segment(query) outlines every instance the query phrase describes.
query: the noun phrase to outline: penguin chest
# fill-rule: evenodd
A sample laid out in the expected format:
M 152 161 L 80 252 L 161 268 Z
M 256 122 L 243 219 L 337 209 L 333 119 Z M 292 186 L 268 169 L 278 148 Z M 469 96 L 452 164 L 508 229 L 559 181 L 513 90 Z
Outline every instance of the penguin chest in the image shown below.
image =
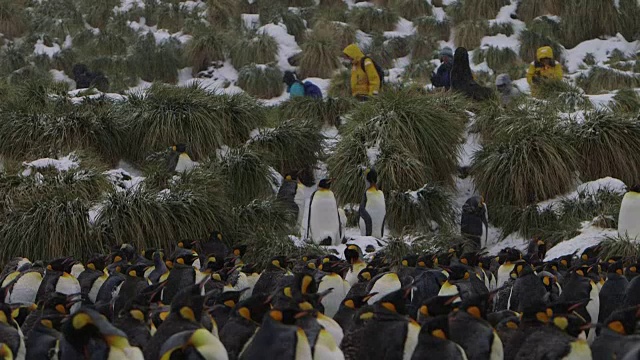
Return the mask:
M 396 273 L 389 273 L 379 278 L 375 283 L 371 289 L 369 293 L 377 293 L 368 300 L 368 304 L 372 305 L 377 301 L 381 299 L 388 294 L 401 289 L 401 283 Z
M 297 217 L 297 224 L 301 230 L 302 229 L 304 220 L 306 206 L 306 187 L 302 184 L 298 182 L 296 192 L 294 197 L 294 201 L 298 208 Z
M 76 294 L 81 292 L 81 288 L 78 280 L 74 277 L 68 274 L 64 274 L 59 277 L 58 281 L 56 284 L 56 292 L 67 295 Z
M 312 356 L 311 349 L 307 336 L 301 328 L 296 329 L 296 339 L 295 356 L 294 360 L 312 360 Z
M 444 297 L 458 295 L 459 291 L 456 285 L 452 284 L 447 280 L 443 284 L 440 289 L 438 296 L 442 296 Z M 454 302 L 458 302 L 462 300 L 459 298 L 455 300 L 454 301 Z
M 329 317 L 321 313 L 319 313 L 317 318 L 317 322 L 333 337 L 335 344 L 340 344 L 344 336 L 344 332 L 340 326 L 336 321 Z
M 196 166 L 196 163 L 192 161 L 188 154 L 184 153 L 183 153 L 179 155 L 179 156 L 175 171 L 177 172 L 181 172 L 190 171 Z
M 590 348 L 587 342 L 581 339 L 579 339 L 570 343 L 570 353 L 561 359 L 565 360 L 571 360 L 592 359 L 592 353 Z
M 364 209 L 364 216 L 361 216 L 360 223 L 361 235 L 368 236 L 372 236 L 378 238 L 382 238 L 384 233 L 384 223 L 386 215 L 386 208 L 384 195 L 382 191 L 371 189 L 366 192 L 366 201 Z M 370 229 L 370 233 L 366 230 Z
M 366 269 L 366 264 L 363 262 L 357 262 L 352 265 L 352 266 L 345 277 L 345 280 L 349 283 L 350 287 L 359 282 L 358 275 L 365 267 Z
M 100 289 L 106 280 L 107 280 L 108 276 L 106 274 L 96 278 L 96 279 L 93 283 L 89 292 L 88 296 L 91 302 L 95 304 Z
M 628 192 L 623 198 L 620 209 L 618 227 L 618 231 L 621 237 L 627 236 L 631 239 L 640 240 L 639 235 L 640 237 L 640 194 L 632 192 Z
M 35 303 L 36 296 L 39 288 L 42 282 L 43 278 L 41 274 L 37 272 L 28 272 L 18 278 L 11 291 L 9 303 Z
M 337 204 L 333 193 L 329 191 L 317 191 L 314 196 L 310 205 L 309 222 L 309 234 L 314 243 L 318 244 L 323 240 L 327 238 L 331 238 L 333 244 L 339 244 L 342 239 L 339 239 L 340 227 L 340 220 L 338 214 Z
M 597 285 L 592 280 L 590 283 L 591 287 L 590 296 L 590 300 L 586 307 L 586 309 L 590 316 L 593 323 L 598 321 L 600 306 L 599 291 Z M 594 329 L 590 329 L 588 335 L 587 340 L 590 345 L 595 341 L 596 333 Z
M 505 263 L 500 266 L 497 273 L 497 279 L 496 288 L 500 287 L 510 278 L 510 274 L 513 269 L 515 265 L 511 263 Z
M 418 339 L 421 327 L 413 321 L 409 321 L 407 325 L 407 333 L 404 345 L 403 356 L 403 360 L 409 360 L 411 359 L 416 348 L 418 344 Z
M 332 318 L 337 312 L 342 302 L 346 296 L 350 288 L 349 284 L 338 274 L 328 274 L 323 277 L 318 287 L 318 291 L 319 293 L 327 290 L 333 287 L 333 291 L 326 296 L 322 298 L 321 302 L 325 308 L 325 315 Z
M 492 340 L 490 356 L 490 360 L 502 360 L 504 357 L 504 350 L 502 342 L 497 332 L 493 331 L 493 340 Z

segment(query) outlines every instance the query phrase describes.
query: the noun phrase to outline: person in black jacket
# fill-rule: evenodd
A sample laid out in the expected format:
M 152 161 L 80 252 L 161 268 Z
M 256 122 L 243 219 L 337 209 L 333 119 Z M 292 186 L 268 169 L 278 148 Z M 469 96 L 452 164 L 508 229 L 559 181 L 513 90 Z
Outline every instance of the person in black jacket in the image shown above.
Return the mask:
M 456 49 L 454 56 L 453 67 L 451 71 L 451 88 L 455 91 L 461 92 L 468 97 L 478 101 L 485 100 L 494 95 L 491 89 L 480 85 L 474 80 L 469 61 L 469 56 L 467 50 L 462 47 Z
M 450 87 L 450 81 L 451 71 L 453 64 L 453 53 L 452 49 L 448 47 L 444 47 L 440 52 L 439 56 L 440 56 L 441 65 L 438 68 L 431 76 L 431 82 L 434 87 L 443 87 L 448 91 Z

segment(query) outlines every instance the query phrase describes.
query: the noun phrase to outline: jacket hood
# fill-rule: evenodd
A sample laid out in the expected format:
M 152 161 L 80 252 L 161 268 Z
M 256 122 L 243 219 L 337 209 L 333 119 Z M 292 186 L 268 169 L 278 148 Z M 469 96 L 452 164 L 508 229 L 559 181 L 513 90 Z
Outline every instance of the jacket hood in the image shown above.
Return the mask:
M 554 57 L 553 51 L 551 47 L 547 46 L 545 46 L 537 49 L 536 54 L 537 61 L 539 61 L 544 58 L 548 58 L 553 59 Z
M 343 53 L 353 60 L 358 61 L 364 57 L 364 54 L 356 44 L 349 44 L 343 51 Z

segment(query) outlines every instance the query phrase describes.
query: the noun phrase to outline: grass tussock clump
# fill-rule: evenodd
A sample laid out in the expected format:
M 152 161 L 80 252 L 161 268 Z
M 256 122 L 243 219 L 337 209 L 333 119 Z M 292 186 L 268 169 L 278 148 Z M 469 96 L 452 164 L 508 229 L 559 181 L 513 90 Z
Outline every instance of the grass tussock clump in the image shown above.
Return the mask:
M 556 60 L 561 60 L 564 49 L 558 41 L 548 35 L 533 30 L 525 29 L 520 34 L 520 45 L 521 43 L 519 54 L 521 58 L 526 62 L 533 62 L 536 58 L 536 53 L 537 49 L 543 46 L 550 46 L 553 50 Z
M 274 174 L 269 166 L 257 152 L 247 147 L 241 147 L 243 148 L 231 149 L 221 156 L 219 161 L 214 161 L 207 167 L 212 167 L 220 176 L 224 180 L 227 195 L 233 204 L 247 204 L 255 199 L 264 199 L 272 195 L 274 191 L 273 187 L 276 183 L 276 179 Z
M 394 59 L 399 58 L 406 57 L 411 51 L 410 47 L 411 37 L 393 37 L 390 39 L 385 41 L 384 46 L 387 50 L 387 51 Z
M 350 69 L 343 69 L 338 72 L 331 78 L 330 83 L 328 94 L 330 97 L 341 98 L 347 98 L 352 96 L 351 89 L 351 73 Z
M 520 117 L 517 112 L 509 114 L 496 121 L 500 129 L 492 135 L 493 141 L 474 154 L 472 168 L 472 173 L 476 187 L 486 198 L 497 204 L 522 206 L 548 199 L 567 192 L 575 183 L 577 153 L 570 143 L 570 138 L 567 133 L 558 123 L 554 113 L 548 118 L 544 118 L 545 114 L 527 113 L 524 109 Z
M 626 236 L 615 236 L 613 237 L 607 237 L 601 244 L 602 248 L 600 256 L 604 259 L 607 259 L 613 257 L 621 256 L 625 258 L 637 258 L 640 254 L 640 246 L 637 241 Z
M 486 61 L 489 67 L 496 72 L 500 73 L 505 72 L 512 67 L 518 64 L 519 60 L 518 55 L 510 48 L 500 48 L 492 46 L 478 50 L 474 54 L 474 62 L 479 63 Z
M 100 236 L 105 244 L 130 243 L 138 248 L 152 247 L 163 248 L 171 248 L 178 239 L 197 239 L 204 238 L 215 229 L 227 229 L 229 222 L 229 204 L 225 196 L 223 183 L 220 178 L 202 169 L 197 169 L 171 181 L 163 191 L 145 182 L 133 188 L 124 191 L 116 189 L 108 193 L 102 203 L 97 216 L 95 225 L 99 230 Z
M 170 39 L 157 44 L 153 33 L 148 34 L 140 37 L 133 47 L 131 56 L 128 59 L 130 65 L 140 79 L 148 82 L 159 81 L 170 83 L 175 83 L 178 79 L 178 69 L 182 67 L 182 59 L 179 42 L 175 39 Z
M 437 54 L 437 43 L 434 42 L 432 38 L 418 35 L 413 35 L 410 42 L 412 61 L 420 62 L 421 61 L 428 61 L 434 58 Z
M 431 76 L 433 72 L 437 67 L 429 61 L 424 60 L 416 62 L 412 61 L 405 70 L 403 77 L 407 82 L 414 81 L 419 84 L 430 83 Z
M 351 25 L 345 23 L 333 21 L 322 21 L 315 24 L 312 30 L 312 34 L 317 34 L 330 33 L 337 46 L 340 51 L 350 44 L 355 43 L 356 41 L 356 29 Z
M 487 31 L 486 35 L 489 36 L 495 36 L 499 34 L 503 34 L 507 36 L 510 36 L 514 34 L 514 29 L 512 24 L 510 23 L 503 23 L 493 22 L 495 23 L 491 23 L 487 29 Z
M 572 48 L 583 41 L 606 35 L 615 35 L 618 27 L 618 10 L 614 2 L 609 0 L 568 0 L 563 2 L 563 9 L 560 15 L 562 19 L 561 24 L 562 31 L 561 32 L 564 46 L 568 48 Z
M 468 20 L 457 24 L 454 33 L 454 41 L 457 47 L 463 47 L 469 50 L 477 48 L 481 45 L 481 41 L 487 29 L 487 22 L 483 20 Z
M 640 75 L 638 74 L 618 70 L 599 66 L 596 66 L 591 68 L 589 72 L 578 77 L 577 83 L 587 94 L 597 94 L 603 91 L 610 91 L 622 88 L 635 88 L 640 87 Z
M 425 0 L 400 0 L 395 2 L 394 7 L 400 16 L 408 20 L 412 21 L 419 17 L 426 16 L 431 16 L 433 12 L 431 4 Z
M 332 98 L 330 97 L 325 100 L 306 97 L 297 97 L 289 100 L 281 104 L 280 109 L 280 117 L 285 119 L 308 120 L 318 125 L 338 126 L 340 122 L 340 117 L 354 108 L 355 104 L 351 98 Z
M 0 33 L 2 33 L 5 38 L 12 39 L 21 36 L 27 29 L 27 25 L 26 20 L 23 15 L 25 9 L 19 3 L 13 0 L 2 0 L 0 3 Z
M 562 80 L 548 80 L 542 82 L 538 85 L 539 87 L 538 97 L 546 100 L 557 106 L 561 111 L 574 112 L 578 110 L 589 110 L 593 105 L 582 89 Z
M 494 19 L 502 6 L 508 5 L 510 3 L 505 0 L 462 0 L 448 6 L 446 11 L 456 24 L 465 20 L 479 20 Z
M 232 95 L 224 94 L 212 96 L 210 103 L 211 109 L 217 120 L 224 128 L 223 140 L 225 145 L 232 146 L 238 146 L 245 143 L 251 131 L 263 125 L 266 120 L 266 109 L 258 103 L 256 99 L 246 94 L 234 94 Z
M 225 61 L 225 45 L 220 36 L 210 29 L 208 29 L 194 34 L 193 36 L 186 45 L 185 54 L 187 64 L 191 66 L 193 75 L 195 75 L 199 72 L 208 68 L 215 61 Z
M 283 85 L 282 81 L 283 75 L 279 68 L 269 65 L 248 65 L 240 69 L 238 79 L 238 86 L 244 90 L 249 94 L 258 98 L 265 99 L 273 98 L 281 95 L 283 91 Z
M 208 6 L 207 11 L 207 17 L 211 25 L 220 29 L 229 29 L 241 23 L 241 9 L 237 0 L 208 0 L 207 3 Z
M 230 54 L 232 64 L 236 69 L 240 69 L 245 66 L 253 63 L 256 64 L 268 64 L 275 61 L 278 50 L 278 44 L 274 38 L 267 34 L 256 34 L 258 35 L 244 37 L 241 39 L 236 39 L 231 47 Z
M 403 192 L 401 191 L 391 191 L 389 195 L 387 215 L 387 222 L 390 229 L 393 233 L 398 234 L 407 231 L 424 233 L 428 233 L 434 231 L 434 222 L 440 229 L 450 228 L 455 224 L 456 212 L 453 206 L 452 196 L 444 189 L 434 185 L 426 185 L 416 191 Z
M 271 129 L 266 129 L 260 130 L 258 134 L 249 141 L 248 146 L 263 155 L 267 162 L 281 174 L 296 174 L 300 171 L 313 168 L 317 163 L 323 154 L 322 144 L 325 139 L 321 133 L 319 123 L 297 119 L 289 119 L 281 122 Z
M 391 31 L 394 30 L 399 18 L 398 14 L 391 9 L 378 7 L 360 7 L 358 8 L 353 8 L 349 13 L 350 22 L 359 29 L 367 33 L 387 31 Z
M 311 77 L 330 78 L 337 69 L 341 66 L 339 58 L 341 51 L 334 37 L 335 33 L 321 29 L 317 29 L 312 32 L 302 46 L 303 53 L 300 62 L 300 76 L 303 78 Z
M 637 1 L 631 0 L 619 0 L 619 28 L 618 30 L 627 40 L 640 39 L 640 5 Z
M 328 161 L 330 174 L 338 180 L 333 188 L 342 203 L 357 203 L 360 199 L 363 183 L 360 172 L 363 167 L 375 166 L 380 176 L 380 187 L 386 191 L 396 190 L 403 191 L 421 188 L 425 184 L 433 182 L 440 183 L 444 186 L 452 186 L 452 176 L 457 168 L 457 155 L 464 126 L 456 114 L 448 111 L 440 104 L 435 96 L 425 95 L 409 90 L 389 90 L 382 95 L 355 109 L 345 134 L 338 144 L 334 154 Z
M 449 39 L 451 30 L 449 21 L 445 18 L 446 19 L 439 19 L 433 16 L 424 16 L 416 18 L 413 22 L 416 27 L 417 34 L 424 36 L 432 36 L 437 40 L 448 41 Z
M 516 12 L 518 18 L 528 24 L 529 24 L 537 17 L 548 14 L 555 15 L 559 15 L 561 14 L 563 2 L 551 0 L 521 0 L 518 5 Z
M 620 89 L 615 95 L 612 102 L 610 103 L 610 107 L 615 111 L 630 113 L 640 112 L 640 94 L 632 89 Z
M 638 117 L 625 116 L 608 111 L 593 111 L 586 114 L 584 122 L 576 124 L 576 129 L 572 131 L 576 149 L 580 157 L 579 165 L 581 178 L 585 180 L 594 180 L 606 177 L 613 177 L 621 180 L 627 184 L 634 184 L 640 182 L 640 164 L 638 164 L 634 155 L 640 150 L 640 123 Z

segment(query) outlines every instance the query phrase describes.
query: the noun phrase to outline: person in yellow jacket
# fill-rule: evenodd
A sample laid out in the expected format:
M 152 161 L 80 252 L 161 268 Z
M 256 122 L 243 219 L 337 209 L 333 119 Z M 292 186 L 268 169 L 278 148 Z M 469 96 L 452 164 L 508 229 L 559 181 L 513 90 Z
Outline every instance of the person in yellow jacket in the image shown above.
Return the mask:
M 352 96 L 353 96 L 361 100 L 367 99 L 369 97 L 377 95 L 380 89 L 381 80 L 373 62 L 370 58 L 366 58 L 364 54 L 356 44 L 349 44 L 343 51 L 344 55 L 350 59 L 352 64 L 351 77 L 351 86 Z
M 563 72 L 561 64 L 554 60 L 554 56 L 552 48 L 548 46 L 537 48 L 536 55 L 536 61 L 531 64 L 527 72 L 527 81 L 531 88 L 532 95 L 537 97 L 537 84 L 544 80 L 562 80 Z

